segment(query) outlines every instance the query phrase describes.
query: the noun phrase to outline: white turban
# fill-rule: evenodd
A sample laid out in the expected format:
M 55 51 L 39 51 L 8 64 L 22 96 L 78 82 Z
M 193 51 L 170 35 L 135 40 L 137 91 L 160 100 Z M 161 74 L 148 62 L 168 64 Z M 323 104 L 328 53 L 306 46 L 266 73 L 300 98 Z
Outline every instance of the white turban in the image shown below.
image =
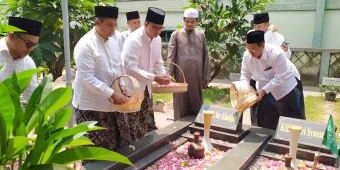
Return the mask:
M 196 9 L 192 8 L 189 8 L 185 10 L 184 13 L 183 17 L 190 18 L 198 18 L 198 11 Z

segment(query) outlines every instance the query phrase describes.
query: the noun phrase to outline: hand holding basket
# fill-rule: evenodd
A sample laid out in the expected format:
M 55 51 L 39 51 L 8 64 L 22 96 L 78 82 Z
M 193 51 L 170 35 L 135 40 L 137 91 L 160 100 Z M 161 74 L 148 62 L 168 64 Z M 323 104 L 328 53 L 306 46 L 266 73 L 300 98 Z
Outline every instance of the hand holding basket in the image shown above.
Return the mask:
M 188 90 L 188 83 L 187 85 L 186 80 L 182 69 L 176 64 L 172 62 L 167 62 L 174 65 L 180 70 L 180 71 L 184 81 L 182 82 L 171 82 L 170 84 L 166 85 L 161 85 L 155 82 L 152 83 L 152 92 L 155 93 L 180 93 L 187 92 Z
M 253 87 L 252 87 L 244 82 L 240 81 L 233 81 L 230 87 L 230 96 L 232 107 L 236 109 L 241 113 L 246 109 L 251 107 L 252 106 L 256 103 L 258 98 L 257 97 L 256 92 Z
M 110 98 L 111 103 L 113 104 L 113 108 L 117 111 L 123 113 L 132 113 L 140 110 L 142 101 L 143 101 L 144 97 L 144 92 L 141 88 L 139 82 L 134 78 L 130 76 L 124 75 L 116 78 L 115 79 L 112 84 L 111 87 L 115 92 L 115 93 L 123 95 L 128 96 L 129 100 L 125 103 L 121 104 L 117 104 Z

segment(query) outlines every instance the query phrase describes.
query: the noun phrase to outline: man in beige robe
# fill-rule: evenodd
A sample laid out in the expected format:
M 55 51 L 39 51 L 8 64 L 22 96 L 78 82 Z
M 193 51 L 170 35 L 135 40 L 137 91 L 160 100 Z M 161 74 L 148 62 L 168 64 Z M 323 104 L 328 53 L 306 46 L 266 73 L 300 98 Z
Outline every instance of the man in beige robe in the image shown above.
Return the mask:
M 203 103 L 203 99 L 202 90 L 207 87 L 210 80 L 210 64 L 208 56 L 208 51 L 205 36 L 203 30 L 195 29 L 198 19 L 198 11 L 192 8 L 190 8 L 186 10 L 185 9 L 183 18 L 185 25 L 185 27 L 176 31 L 172 33 L 169 43 L 168 48 L 168 61 L 178 64 L 182 69 L 184 73 L 186 80 L 188 84 L 188 91 L 184 93 L 173 94 L 174 116 L 174 120 L 177 120 L 188 115 L 197 115 Z M 173 64 L 169 64 L 169 73 L 174 76 L 177 82 L 183 82 L 183 77 L 180 71 Z

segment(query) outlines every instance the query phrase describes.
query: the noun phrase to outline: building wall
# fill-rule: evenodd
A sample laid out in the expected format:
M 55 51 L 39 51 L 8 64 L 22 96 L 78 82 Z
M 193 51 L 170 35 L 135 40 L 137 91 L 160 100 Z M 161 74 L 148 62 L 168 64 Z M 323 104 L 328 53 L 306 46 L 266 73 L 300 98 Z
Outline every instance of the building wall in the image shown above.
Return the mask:
M 176 28 L 176 25 L 181 24 L 182 24 L 182 14 L 184 10 L 182 8 L 190 4 L 185 1 L 187 0 L 153 0 L 149 1 L 118 1 L 116 4 L 117 7 L 119 7 L 118 29 L 118 30 L 122 31 L 126 29 L 127 29 L 125 13 L 130 11 L 137 10 L 138 10 L 141 18 L 141 22 L 143 25 L 148 7 L 156 7 L 162 9 L 167 12 L 166 13 L 164 27 L 171 28 Z
M 285 36 L 291 47 L 296 48 L 313 48 L 313 38 L 317 36 L 315 28 L 316 18 L 317 13 L 316 11 L 319 7 L 317 1 L 324 1 L 322 0 L 276 0 L 269 6 L 268 10 L 270 14 L 270 21 L 278 26 L 278 31 Z M 141 14 L 141 21 L 144 21 L 146 9 L 150 6 L 158 7 L 166 11 L 166 17 L 164 26 L 170 28 L 175 28 L 177 24 L 182 24 L 182 16 L 183 10 L 182 8 L 188 4 L 186 0 L 164 0 L 142 1 L 130 1 L 126 0 L 123 2 L 119 0 L 116 4 L 120 9 L 120 16 L 118 20 L 118 29 L 122 31 L 127 28 L 126 23 L 125 13 L 132 10 L 138 10 Z M 339 18 L 340 20 L 340 1 L 330 0 L 325 0 L 324 14 L 322 21 L 323 25 L 322 29 L 321 46 L 316 48 L 340 49 L 340 35 L 339 31 L 340 25 Z M 252 16 L 248 16 L 248 20 L 252 20 Z M 228 0 L 222 0 L 221 2 L 227 3 Z

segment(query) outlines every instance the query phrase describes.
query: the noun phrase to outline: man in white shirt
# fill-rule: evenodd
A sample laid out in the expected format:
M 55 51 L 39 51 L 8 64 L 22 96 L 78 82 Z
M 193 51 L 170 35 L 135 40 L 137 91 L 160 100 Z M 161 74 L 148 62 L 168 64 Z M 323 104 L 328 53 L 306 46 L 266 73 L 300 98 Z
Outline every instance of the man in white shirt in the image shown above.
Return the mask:
M 155 124 L 154 115 L 152 108 L 151 91 L 151 85 L 153 81 L 154 81 L 160 84 L 170 84 L 170 78 L 166 75 L 166 71 L 164 67 L 162 58 L 161 53 L 162 44 L 159 35 L 163 27 L 164 20 L 165 16 L 165 12 L 159 8 L 149 7 L 144 24 L 144 26 L 132 32 L 129 36 L 125 41 L 122 52 L 122 57 L 124 60 L 124 65 L 126 73 L 131 76 L 137 79 L 145 91 L 145 95 L 141 110 L 138 114 L 139 117 L 140 129 L 144 134 L 149 131 L 157 128 Z M 138 123 L 137 121 L 134 123 L 136 127 Z
M 261 30 L 265 32 L 265 42 L 268 43 L 280 46 L 285 52 L 286 54 L 286 56 L 289 60 L 291 57 L 291 52 L 287 43 L 284 36 L 276 31 L 269 29 L 270 24 L 269 21 L 269 16 L 268 12 L 263 12 L 259 13 L 255 13 L 253 18 L 254 28 L 256 30 Z
M 265 32 L 265 43 L 270 44 L 276 45 L 284 50 L 286 55 L 289 69 L 292 70 L 296 78 L 298 83 L 298 87 L 303 95 L 299 96 L 301 97 L 301 107 L 304 108 L 304 103 L 303 88 L 301 80 L 301 76 L 299 72 L 295 66 L 290 60 L 291 56 L 291 52 L 289 46 L 288 48 L 288 43 L 285 39 L 284 36 L 277 32 L 277 27 L 276 30 L 274 30 L 270 29 L 270 24 L 269 22 L 270 20 L 268 12 L 262 12 L 254 14 L 253 19 L 254 26 L 254 30 L 261 30 Z M 251 85 L 255 88 L 254 81 L 251 81 Z M 267 104 L 267 108 L 271 107 L 269 106 L 271 105 Z M 255 110 L 251 109 L 251 113 Z M 276 108 L 276 105 L 272 107 Z
M 289 63 L 289 68 L 293 71 L 296 77 L 296 78 L 300 80 L 301 78 L 300 74 L 294 64 L 290 61 L 291 55 L 291 51 L 283 35 L 282 35 L 276 31 L 274 31 L 271 29 L 269 29 L 270 25 L 269 20 L 269 14 L 266 12 L 260 12 L 262 13 L 258 13 L 254 14 L 253 20 L 254 26 L 254 30 L 261 30 L 265 32 L 265 43 L 267 43 L 279 46 L 280 47 L 284 50 L 287 58 L 289 60 L 288 65 Z
M 140 27 L 140 19 L 139 12 L 137 11 L 131 11 L 126 13 L 127 23 L 129 29 L 126 30 L 122 32 L 121 33 L 118 39 L 118 42 L 121 49 L 123 48 L 123 45 L 126 38 L 134 31 Z
M 72 104 L 75 110 L 77 124 L 86 121 L 97 121 L 99 126 L 107 128 L 104 130 L 89 132 L 89 137 L 96 146 L 104 147 L 111 150 L 115 150 L 117 148 L 119 135 L 117 127 L 116 114 L 112 104 L 109 99 L 115 103 L 120 104 L 124 103 L 128 101 L 127 97 L 115 91 L 110 87 L 114 79 L 123 74 L 124 74 L 122 62 L 120 55 L 120 50 L 116 39 L 111 38 L 115 31 L 118 14 L 118 8 L 110 6 L 95 6 L 95 27 L 91 30 L 80 39 L 76 45 L 74 51 L 74 57 L 76 65 L 76 74 L 74 84 L 74 94 Z
M 257 93 L 259 100 L 256 106 L 255 111 L 252 116 L 255 118 L 255 122 L 251 122 L 255 125 L 268 128 L 275 129 L 277 125 L 279 116 L 283 116 L 302 119 L 305 119 L 304 110 L 301 106 L 301 97 L 302 93 L 298 87 L 298 83 L 293 71 L 289 67 L 288 61 L 283 50 L 278 46 L 269 44 L 265 44 L 264 37 L 264 32 L 259 30 L 251 31 L 247 34 L 247 42 L 246 47 L 247 49 L 244 53 L 242 61 L 241 76 L 241 80 L 249 84 L 251 78 L 257 82 L 256 85 Z M 273 108 L 271 103 L 277 108 Z M 268 107 L 268 102 L 270 106 Z
M 9 17 L 8 21 L 8 25 L 14 26 L 21 29 L 26 32 L 9 32 L 6 37 L 5 37 L 0 40 L 0 65 L 5 64 L 5 68 L 0 74 L 0 82 L 7 78 L 12 76 L 14 72 L 18 73 L 19 72 L 30 69 L 35 69 L 36 66 L 33 60 L 28 54 L 38 45 L 39 37 L 42 25 L 42 23 L 37 21 L 19 17 Z M 29 85 L 23 93 L 22 98 L 24 102 L 28 102 L 31 95 L 35 89 L 38 85 L 37 75 L 34 75 Z

